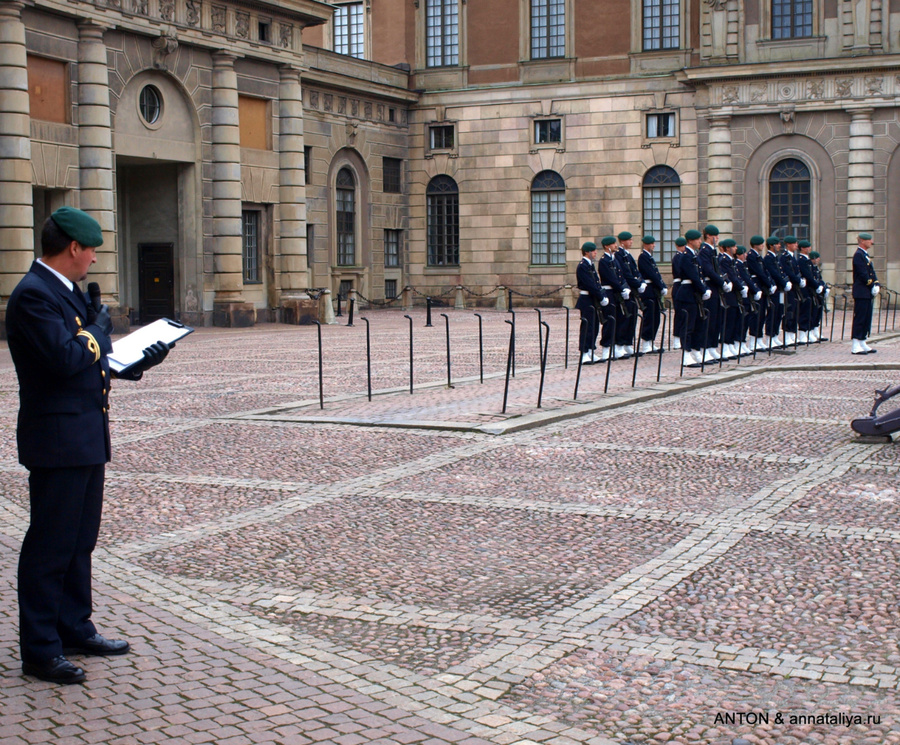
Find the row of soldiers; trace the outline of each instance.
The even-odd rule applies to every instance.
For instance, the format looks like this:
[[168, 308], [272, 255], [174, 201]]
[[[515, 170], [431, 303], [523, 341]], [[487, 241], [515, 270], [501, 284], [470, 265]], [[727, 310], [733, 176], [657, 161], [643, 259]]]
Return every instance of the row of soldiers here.
[[[720, 240], [717, 226], [707, 225], [703, 231], [690, 230], [676, 241], [677, 252], [672, 259], [674, 316], [672, 334], [674, 348], [682, 348], [684, 364], [689, 366], [751, 354], [754, 350], [825, 341], [821, 329], [829, 290], [819, 271], [819, 253], [812, 251], [809, 241], [798, 241], [793, 235], [785, 238], [753, 236], [749, 251], [731, 239]], [[583, 364], [632, 356], [638, 313], [643, 317], [638, 354], [659, 350], [655, 343], [668, 286], [662, 279], [653, 256], [656, 241], [652, 235], [644, 235], [637, 263], [629, 251], [634, 238], [625, 230], [616, 237], [608, 236], [600, 241], [604, 253], [594, 269], [597, 247], [592, 241], [582, 245], [583, 258], [576, 271], [580, 298], [576, 304], [583, 318], [580, 342]], [[601, 331], [601, 350], [598, 355], [595, 341]]]

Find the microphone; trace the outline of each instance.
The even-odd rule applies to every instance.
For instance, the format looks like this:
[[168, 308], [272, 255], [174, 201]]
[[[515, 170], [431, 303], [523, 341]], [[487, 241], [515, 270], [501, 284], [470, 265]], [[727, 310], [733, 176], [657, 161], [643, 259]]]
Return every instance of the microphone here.
[[101, 307], [101, 292], [99, 284], [96, 282], [90, 282], [87, 289], [91, 304], [95, 311], [99, 311]]

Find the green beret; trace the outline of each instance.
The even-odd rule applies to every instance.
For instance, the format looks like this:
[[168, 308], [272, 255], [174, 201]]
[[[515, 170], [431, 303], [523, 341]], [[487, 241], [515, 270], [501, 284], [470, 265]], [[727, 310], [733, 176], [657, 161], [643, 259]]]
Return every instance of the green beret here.
[[632, 240], [633, 236], [630, 232], [626, 231], [622, 231], [617, 236], [618, 240], [623, 241]]
[[742, 246], [743, 245], [738, 245], [736, 248], [736, 253], [737, 255], [741, 255], [745, 254], [747, 250], [746, 247]]
[[648, 234], [642, 237], [642, 244], [647, 245], [651, 244], [655, 244], [656, 240], [654, 236]]
[[862, 240], [873, 240], [873, 238], [871, 234], [867, 233], [858, 233], [858, 238]]
[[761, 245], [765, 243], [765, 239], [759, 235], [755, 235], [751, 237], [750, 242], [751, 247]]
[[793, 244], [798, 242], [796, 236], [792, 235], [787, 235], [789, 236], [785, 236], [784, 241], [785, 244]]
[[719, 236], [719, 229], [715, 225], [709, 224], [704, 227], [703, 232], [704, 234], [712, 236]]
[[798, 242], [798, 246], [801, 248], [807, 248], [811, 247], [811, 244], [809, 240], [803, 239]]
[[686, 232], [684, 237], [685, 237], [687, 241], [697, 240], [702, 238], [702, 235], [699, 230], [691, 229]]
[[601, 239], [601, 245], [604, 247], [615, 244], [617, 239], [613, 236], [606, 236]]
[[62, 231], [73, 240], [85, 247], [97, 247], [103, 244], [102, 230], [98, 222], [92, 217], [82, 210], [67, 206], [62, 206], [51, 214], [51, 218]]
[[768, 246], [777, 245], [781, 242], [780, 239], [775, 236], [771, 236], [766, 239], [766, 245]]
[[737, 245], [735, 240], [728, 238], [720, 241], [719, 246], [724, 248], [728, 248], [733, 247]]
[[583, 254], [588, 253], [592, 251], [597, 250], [597, 247], [595, 243], [591, 241], [589, 241], [582, 244], [581, 250]]
[[812, 250], [809, 255], [810, 259], [816, 259], [820, 257], [820, 253], [816, 251]]
[[687, 242], [685, 238], [680, 236], [675, 241], [675, 245], [681, 247], [685, 246]]

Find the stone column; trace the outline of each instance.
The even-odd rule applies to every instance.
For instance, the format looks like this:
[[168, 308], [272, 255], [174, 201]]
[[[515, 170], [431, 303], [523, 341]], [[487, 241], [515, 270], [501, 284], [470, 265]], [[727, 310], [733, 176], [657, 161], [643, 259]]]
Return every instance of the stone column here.
[[849, 110], [851, 118], [849, 148], [847, 227], [847, 256], [851, 255], [857, 244], [857, 233], [862, 232], [874, 232], [875, 211], [874, 154], [873, 123], [872, 119], [873, 108]]
[[6, 301], [19, 280], [27, 272], [34, 257], [30, 120], [25, 30], [20, 14], [25, 3], [15, 0], [0, 4], [0, 248], [0, 305], [4, 316]]
[[281, 261], [281, 305], [284, 310], [283, 317], [287, 319], [300, 319], [310, 314], [316, 303], [307, 295], [306, 290], [310, 285], [307, 257], [306, 234], [306, 205], [304, 159], [303, 116], [302, 93], [299, 69], [286, 65], [280, 68], [279, 111], [279, 135], [278, 139], [279, 161], [279, 217], [277, 234]]
[[235, 56], [226, 52], [218, 52], [213, 55], [212, 98], [213, 215], [214, 303], [213, 322], [215, 326], [252, 326], [255, 322], [255, 308], [243, 298], [242, 235], [241, 215], [242, 201], [239, 114], [237, 79], [234, 67]]
[[[116, 233], [114, 202], [113, 158], [109, 96], [109, 80], [107, 64], [107, 49], [103, 38], [104, 28], [89, 21], [79, 22], [77, 110], [79, 170], [79, 207], [93, 216], [101, 226], [104, 242], [97, 252], [97, 264], [92, 268], [90, 279], [100, 284], [104, 299], [111, 307], [111, 314], [122, 316], [114, 312], [119, 308]], [[124, 322], [120, 318], [116, 325], [121, 327]]]
[[716, 115], [709, 118], [708, 173], [708, 197], [707, 222], [717, 225], [721, 234], [730, 236], [733, 231], [733, 182], [730, 122], [731, 117], [727, 115]]

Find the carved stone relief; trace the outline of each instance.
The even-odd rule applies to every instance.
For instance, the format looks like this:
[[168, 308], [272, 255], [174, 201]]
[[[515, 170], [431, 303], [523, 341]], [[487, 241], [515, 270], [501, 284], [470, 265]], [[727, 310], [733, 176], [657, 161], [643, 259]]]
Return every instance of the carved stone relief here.
[[739, 99], [739, 90], [737, 86], [731, 85], [726, 85], [723, 90], [723, 99], [724, 103], [736, 103]]
[[140, 15], [147, 16], [149, 11], [148, 8], [149, 0], [133, 0], [133, 9], [136, 14]]
[[281, 23], [280, 26], [280, 46], [283, 48], [291, 48], [293, 43], [293, 26], [290, 24]]
[[865, 79], [866, 90], [869, 95], [879, 95], [883, 93], [883, 78], [879, 76], [872, 76]]
[[852, 94], [852, 89], [853, 79], [846, 78], [844, 79], [839, 79], [836, 83], [837, 96], [841, 97], [850, 97]]
[[159, 0], [159, 14], [161, 19], [168, 22], [174, 21], [175, 13], [175, 4], [174, 0]]
[[211, 20], [214, 33], [215, 32], [224, 34], [226, 30], [226, 8], [223, 6], [217, 6], [213, 5], [211, 9]]
[[825, 81], [820, 79], [816, 80], [812, 80], [808, 81], [808, 90], [807, 94], [810, 99], [820, 99], [824, 97], [825, 93]]
[[333, 96], [330, 94], [325, 94], [323, 97], [323, 110], [326, 112], [331, 112], [333, 108]]
[[250, 33], [250, 17], [249, 13], [237, 12], [235, 18], [235, 35], [241, 39], [249, 39]]
[[187, 0], [186, 5], [186, 20], [188, 25], [195, 26], [199, 25], [200, 21], [200, 15], [201, 5], [199, 0]]

